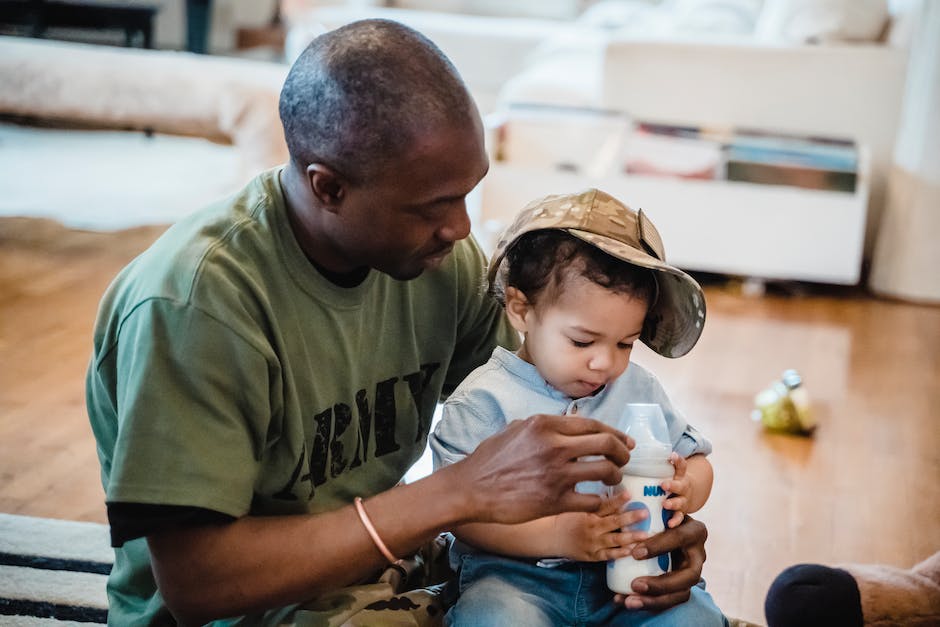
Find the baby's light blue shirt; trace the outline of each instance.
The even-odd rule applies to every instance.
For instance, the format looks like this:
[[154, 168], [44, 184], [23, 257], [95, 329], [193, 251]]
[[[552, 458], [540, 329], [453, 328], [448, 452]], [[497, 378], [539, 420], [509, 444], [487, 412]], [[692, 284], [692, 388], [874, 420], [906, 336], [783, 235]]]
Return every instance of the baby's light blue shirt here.
[[[470, 374], [457, 388], [443, 406], [441, 419], [429, 439], [435, 469], [457, 462], [473, 451], [483, 440], [500, 431], [512, 420], [524, 419], [535, 414], [578, 415], [595, 419], [620, 429], [626, 428], [619, 421], [627, 403], [655, 403], [660, 405], [666, 418], [673, 450], [683, 457], [711, 452], [712, 444], [685, 420], [683, 416], [673, 405], [656, 377], [640, 365], [632, 362], [620, 377], [592, 396], [573, 399], [549, 385], [532, 365], [506, 349], [497, 347], [488, 361]], [[582, 482], [577, 485], [578, 492], [604, 494], [607, 488], [600, 482]]]

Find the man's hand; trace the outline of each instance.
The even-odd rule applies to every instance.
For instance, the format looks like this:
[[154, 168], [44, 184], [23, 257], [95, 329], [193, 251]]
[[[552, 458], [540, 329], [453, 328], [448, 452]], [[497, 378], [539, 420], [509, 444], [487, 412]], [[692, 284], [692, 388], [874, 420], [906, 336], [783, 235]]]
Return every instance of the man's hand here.
[[699, 582], [706, 555], [704, 546], [707, 535], [707, 530], [704, 524], [687, 516], [681, 524], [673, 529], [669, 529], [646, 540], [638, 542], [632, 553], [634, 559], [645, 559], [669, 552], [673, 552], [673, 570], [660, 576], [652, 577], [639, 577], [631, 584], [635, 594], [626, 595], [616, 594], [613, 601], [618, 604], [623, 603], [627, 609], [641, 609], [655, 611], [664, 610], [684, 602], [690, 598], [690, 589]]
[[[466, 505], [466, 520], [480, 522], [518, 523], [563, 512], [596, 511], [603, 501], [599, 495], [579, 494], [574, 491], [575, 484], [582, 481], [601, 481], [609, 485], [617, 484], [622, 478], [621, 468], [629, 461], [629, 451], [634, 445], [633, 440], [624, 434], [595, 420], [574, 416], [536, 415], [524, 420], [512, 421], [505, 430], [483, 441], [473, 453], [447, 469], [452, 472], [454, 490], [465, 489], [470, 501]], [[601, 456], [597, 461], [577, 461], [583, 456]]]

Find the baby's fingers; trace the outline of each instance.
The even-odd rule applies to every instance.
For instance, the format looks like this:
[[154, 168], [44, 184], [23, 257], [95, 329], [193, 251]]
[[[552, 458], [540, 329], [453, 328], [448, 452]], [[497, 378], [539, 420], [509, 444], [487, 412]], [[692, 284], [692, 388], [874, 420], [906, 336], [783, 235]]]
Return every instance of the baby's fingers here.
[[604, 517], [619, 514], [630, 499], [630, 495], [626, 491], [622, 491], [608, 497], [603, 500], [601, 505], [595, 513], [597, 516]]
[[676, 527], [681, 523], [684, 518], [684, 513], [681, 511], [675, 511], [672, 516], [667, 523], [667, 527], [671, 529]]
[[660, 485], [665, 492], [674, 495], [687, 495], [690, 491], [691, 485], [691, 481], [686, 478], [681, 479], [664, 480]]
[[672, 511], [686, 511], [688, 508], [688, 500], [685, 496], [681, 496], [676, 494], [673, 494], [663, 502], [663, 508]]
[[647, 539], [650, 535], [646, 532], [640, 531], [617, 531], [609, 533], [598, 539], [600, 545], [593, 552], [594, 558], [598, 561], [617, 559], [630, 556], [637, 542]]
[[633, 548], [633, 544], [628, 547], [614, 547], [600, 550], [595, 555], [595, 561], [606, 561], [618, 559], [630, 556]]
[[648, 532], [642, 531], [631, 531], [628, 530], [620, 532], [616, 532], [612, 534], [615, 546], [629, 548], [628, 553], [632, 551], [633, 546], [638, 542], [647, 539], [649, 536]]
[[649, 517], [649, 511], [645, 508], [637, 508], [635, 509], [628, 509], [621, 512], [615, 517], [610, 518], [614, 524], [614, 528], [620, 528], [628, 531], [630, 527], [639, 523]]
[[670, 463], [675, 467], [674, 479], [680, 479], [685, 477], [688, 465], [686, 459], [677, 453], [672, 451], [669, 458]]

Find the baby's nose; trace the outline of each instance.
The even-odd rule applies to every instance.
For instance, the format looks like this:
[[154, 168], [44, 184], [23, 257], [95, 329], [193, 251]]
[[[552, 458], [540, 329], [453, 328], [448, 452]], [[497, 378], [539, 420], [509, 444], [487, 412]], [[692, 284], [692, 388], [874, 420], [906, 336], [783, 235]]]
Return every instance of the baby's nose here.
[[604, 370], [609, 368], [612, 362], [609, 352], [605, 350], [599, 350], [593, 354], [589, 362], [589, 366], [592, 370], [599, 371]]

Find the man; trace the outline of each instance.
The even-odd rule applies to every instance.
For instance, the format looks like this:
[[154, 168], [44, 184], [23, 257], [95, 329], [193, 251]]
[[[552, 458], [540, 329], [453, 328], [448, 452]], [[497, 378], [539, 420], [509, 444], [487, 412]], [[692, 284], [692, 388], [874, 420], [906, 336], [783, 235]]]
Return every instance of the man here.
[[[118, 276], [101, 303], [87, 385], [88, 408], [99, 451], [116, 559], [108, 584], [111, 623], [198, 623], [242, 615], [250, 623], [289, 619], [295, 606], [370, 577], [393, 557], [406, 556], [444, 530], [471, 521], [515, 523], [562, 511], [594, 511], [600, 499], [572, 491], [578, 480], [618, 481], [631, 444], [627, 437], [589, 419], [535, 416], [488, 440], [462, 462], [408, 486], [395, 485], [424, 449], [434, 405], [499, 344], [517, 344], [497, 305], [482, 294], [484, 258], [471, 238], [464, 198], [488, 171], [480, 116], [453, 66], [430, 41], [398, 23], [377, 20], [355, 23], [319, 37], [297, 60], [284, 83], [280, 108], [291, 159], [283, 168], [263, 173], [238, 194], [178, 223]], [[674, 533], [643, 546], [651, 554], [684, 547], [685, 568], [650, 582], [643, 606], [653, 610], [683, 601], [701, 576], [705, 527], [692, 520]], [[585, 455], [603, 455], [603, 461], [577, 462]]]

